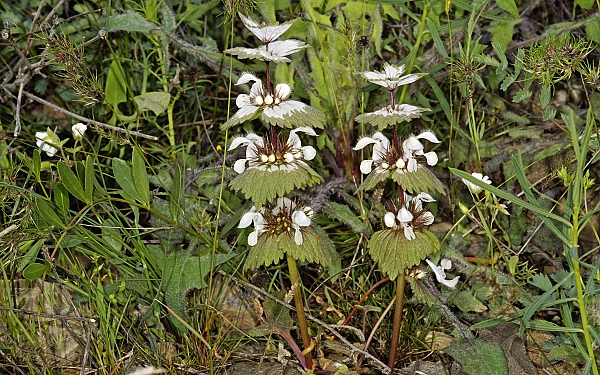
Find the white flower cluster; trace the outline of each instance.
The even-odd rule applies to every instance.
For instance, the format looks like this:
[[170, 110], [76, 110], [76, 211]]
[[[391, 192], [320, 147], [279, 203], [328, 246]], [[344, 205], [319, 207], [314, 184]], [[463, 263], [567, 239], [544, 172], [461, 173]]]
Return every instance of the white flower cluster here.
[[234, 164], [234, 170], [238, 173], [242, 173], [248, 168], [256, 168], [269, 171], [290, 170], [296, 169], [300, 165], [305, 165], [304, 160], [312, 160], [316, 155], [316, 150], [311, 146], [302, 146], [301, 141], [297, 133], [302, 132], [312, 136], [317, 136], [316, 132], [311, 128], [307, 127], [302, 127], [294, 129], [290, 132], [287, 142], [278, 152], [274, 152], [264, 138], [253, 133], [249, 133], [246, 137], [238, 137], [233, 140], [228, 150], [233, 150], [241, 145], [246, 145], [246, 157], [238, 160]]
[[284, 32], [291, 27], [293, 21], [278, 25], [274, 25], [260, 24], [256, 21], [240, 13], [239, 15], [247, 29], [251, 31], [264, 45], [257, 48], [253, 48], [237, 47], [226, 50], [225, 53], [236, 55], [240, 58], [258, 59], [267, 62], [272, 61], [277, 63], [282, 62], [289, 62], [291, 61], [287, 56], [308, 47], [304, 42], [292, 39], [283, 41], [276, 41]]
[[399, 209], [397, 213], [387, 212], [384, 216], [384, 223], [389, 228], [399, 228], [403, 229], [405, 237], [410, 241], [415, 239], [416, 237], [414, 230], [426, 226], [431, 225], [434, 221], [434, 216], [427, 209], [423, 207], [423, 202], [431, 202], [436, 201], [428, 194], [423, 192], [414, 197], [404, 193], [403, 205]]
[[424, 152], [424, 146], [418, 139], [425, 139], [436, 144], [440, 142], [434, 134], [430, 131], [426, 131], [416, 136], [412, 135], [403, 142], [401, 152], [392, 148], [389, 139], [380, 132], [376, 132], [372, 137], [364, 137], [359, 140], [353, 150], [359, 150], [370, 144], [374, 144], [372, 159], [368, 159], [361, 162], [360, 169], [363, 174], [369, 174], [373, 169], [373, 165], [375, 165], [375, 173], [382, 173], [396, 168], [398, 173], [415, 172], [418, 167], [418, 161], [417, 157], [421, 156], [425, 158], [428, 165], [432, 166], [438, 163], [438, 158], [436, 152]]
[[289, 232], [294, 231], [294, 240], [297, 245], [302, 245], [303, 243], [301, 228], [310, 226], [313, 213], [312, 209], [307, 206], [300, 209], [296, 209], [297, 205], [293, 201], [288, 198], [283, 197], [278, 199], [274, 208], [268, 210], [264, 207], [257, 209], [254, 205], [250, 211], [243, 215], [238, 228], [244, 228], [249, 227], [252, 223], [254, 226], [254, 230], [248, 237], [248, 244], [251, 246], [257, 245], [258, 238], [262, 233], [269, 232], [272, 234], [280, 234], [277, 232]]
[[387, 88], [388, 90], [393, 91], [400, 86], [412, 83], [419, 79], [423, 74], [413, 74], [403, 75], [405, 71], [405, 65], [395, 66], [388, 63], [384, 63], [384, 69], [380, 72], [374, 71], [360, 72], [361, 76], [362, 76], [369, 81], [376, 84]]

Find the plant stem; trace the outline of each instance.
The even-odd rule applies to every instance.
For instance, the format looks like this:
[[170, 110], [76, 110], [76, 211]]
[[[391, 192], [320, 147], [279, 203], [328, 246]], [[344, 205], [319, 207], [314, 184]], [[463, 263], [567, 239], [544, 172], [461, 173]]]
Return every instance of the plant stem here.
[[396, 303], [394, 315], [394, 319], [392, 336], [392, 340], [390, 348], [390, 354], [389, 358], [388, 365], [393, 372], [395, 366], [397, 347], [398, 349], [399, 336], [401, 325], [403, 309], [404, 295], [405, 277], [405, 273], [403, 269], [397, 279], [396, 294]]
[[[304, 303], [302, 293], [301, 283], [295, 257], [294, 259], [289, 253], [286, 254], [290, 280], [292, 284], [292, 291], [294, 295], [294, 300], [296, 308], [298, 324], [303, 344], [305, 349], [311, 346], [311, 340], [308, 331], [308, 327], [304, 311]], [[312, 369], [313, 365], [311, 352], [307, 352], [304, 356], [307, 368]]]

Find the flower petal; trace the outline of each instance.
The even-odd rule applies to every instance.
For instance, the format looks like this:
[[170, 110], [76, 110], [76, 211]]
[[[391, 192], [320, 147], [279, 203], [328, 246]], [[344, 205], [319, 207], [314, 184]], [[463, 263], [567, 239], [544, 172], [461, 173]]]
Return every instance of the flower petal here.
[[418, 168], [418, 164], [416, 159], [411, 157], [410, 157], [407, 164], [407, 170], [410, 172], [415, 172]]
[[236, 84], [234, 85], [239, 85], [248, 83], [249, 82], [255, 82], [253, 83], [259, 82], [263, 82], [259, 78], [250, 73], [244, 73], [238, 80]]
[[253, 246], [255, 246], [257, 243], [259, 232], [255, 230], [256, 231], [251, 232], [248, 237], [248, 245]]
[[424, 131], [415, 138], [422, 139], [426, 139], [431, 142], [436, 143], [440, 143], [440, 142], [437, 138], [433, 132], [429, 131]]
[[422, 154], [425, 156], [428, 165], [432, 166], [436, 165], [438, 161], [438, 157], [436, 153], [432, 151], [433, 152], [429, 152]]
[[245, 213], [242, 217], [238, 226], [238, 228], [245, 228], [251, 225], [253, 222], [256, 215], [261, 215], [256, 212], [254, 205], [249, 212]]
[[434, 216], [431, 212], [427, 211], [428, 212], [423, 213], [419, 218], [420, 223], [427, 226], [427, 225], [431, 225], [434, 221]]
[[408, 241], [414, 240], [416, 237], [416, 236], [411, 226], [405, 226], [404, 229], [404, 234]]
[[292, 223], [297, 225], [300, 226], [308, 226], [311, 224], [311, 220], [308, 217], [304, 211], [296, 211], [291, 215]]
[[384, 222], [387, 227], [392, 228], [396, 227], [397, 226], [395, 216], [392, 212], [387, 212], [384, 216]]
[[445, 269], [448, 270], [450, 270], [452, 266], [452, 261], [449, 259], [442, 259], [440, 262], [440, 266]]
[[423, 202], [433, 202], [436, 200], [429, 194], [424, 192], [420, 192], [415, 198]]
[[301, 231], [299, 227], [295, 229], [295, 241], [297, 245], [302, 245], [303, 243], [303, 239]]
[[414, 216], [413, 215], [409, 210], [404, 207], [402, 207], [398, 212], [397, 217], [398, 221], [402, 223], [409, 223], [413, 220]]
[[360, 169], [361, 173], [365, 174], [369, 174], [372, 170], [372, 165], [374, 161], [369, 159], [361, 162]]
[[379, 142], [375, 139], [370, 137], [362, 137], [357, 143], [355, 147], [352, 149], [356, 151], [362, 149], [368, 145], [371, 144], [375, 144]]
[[312, 160], [316, 155], [316, 150], [311, 146], [305, 146], [301, 148], [302, 150], [303, 156], [305, 160]]
[[246, 163], [248, 159], [247, 159], [243, 158], [245, 159], [240, 159], [235, 162], [234, 165], [234, 171], [239, 174], [243, 173], [245, 171], [246, 167]]

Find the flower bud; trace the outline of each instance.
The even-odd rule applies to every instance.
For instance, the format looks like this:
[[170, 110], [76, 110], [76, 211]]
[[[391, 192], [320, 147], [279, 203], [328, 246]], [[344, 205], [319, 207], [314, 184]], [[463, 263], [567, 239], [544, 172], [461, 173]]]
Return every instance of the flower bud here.
[[271, 95], [267, 95], [264, 99], [264, 103], [265, 105], [269, 105], [273, 104], [273, 97]]

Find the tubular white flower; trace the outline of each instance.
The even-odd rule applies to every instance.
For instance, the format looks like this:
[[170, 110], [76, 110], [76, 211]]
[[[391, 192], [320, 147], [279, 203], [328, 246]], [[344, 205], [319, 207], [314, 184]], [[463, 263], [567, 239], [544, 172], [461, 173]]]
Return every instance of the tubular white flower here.
[[437, 266], [429, 260], [427, 258], [426, 261], [427, 263], [434, 272], [438, 282], [449, 287], [453, 289], [455, 288], [458, 282], [459, 278], [458, 276], [451, 280], [446, 280], [445, 270], [451, 268], [451, 261], [445, 259], [441, 261], [441, 265]]
[[380, 72], [374, 71], [360, 72], [359, 74], [369, 81], [378, 85], [385, 87], [391, 91], [395, 90], [397, 87], [414, 82], [420, 78], [423, 74], [410, 74], [403, 76], [405, 69], [405, 65], [398, 66], [384, 63], [384, 69]]
[[414, 198], [419, 200], [422, 202], [434, 202], [435, 200], [430, 194], [423, 192], [421, 192]]
[[[472, 194], [477, 194], [482, 191], [481, 187], [476, 185], [471, 182], [464, 179], [462, 179], [463, 182], [468, 188]], [[472, 172], [472, 176], [485, 183], [489, 185], [492, 183], [492, 182], [489, 177], [477, 172]]]
[[297, 133], [302, 132], [311, 136], [317, 136], [317, 134], [312, 128], [308, 127], [301, 127], [291, 130], [288, 139], [286, 143], [291, 148], [291, 152], [292, 156], [296, 159], [312, 160], [316, 155], [316, 150], [311, 146], [302, 146], [301, 141]]
[[46, 152], [47, 156], [52, 157], [59, 151], [54, 145], [60, 145], [60, 140], [52, 130], [49, 129], [45, 132], [36, 132], [35, 136], [36, 140], [36, 144], [38, 148], [40, 148], [42, 152]]
[[355, 151], [362, 149], [368, 145], [373, 144], [373, 148], [372, 159], [367, 159], [361, 162], [360, 169], [363, 174], [367, 174], [371, 172], [373, 163], [378, 161], [377, 165], [376, 172], [384, 172], [390, 165], [386, 163], [385, 168], [381, 167], [382, 163], [378, 163], [384, 160], [385, 155], [389, 152], [390, 146], [390, 140], [380, 132], [376, 132], [372, 137], [361, 137], [354, 148]]
[[402, 224], [410, 223], [413, 219], [413, 215], [406, 207], [402, 207], [398, 212], [397, 217], [398, 221]]
[[[238, 137], [233, 140], [228, 150], [230, 151], [233, 150], [241, 145], [246, 145], [246, 158], [238, 159], [234, 164], [234, 170], [238, 173], [242, 173], [246, 168], [246, 163], [255, 159], [258, 157], [258, 152], [257, 147], [264, 147], [264, 142], [263, 138], [253, 133], [249, 133], [246, 137]], [[261, 155], [259, 159], [261, 158], [267, 155]]]
[[264, 43], [267, 44], [277, 39], [286, 31], [291, 27], [293, 21], [289, 22], [279, 25], [267, 25], [263, 23], [259, 24], [258, 22], [251, 18], [239, 13], [240, 18], [246, 27], [259, 39]]
[[83, 138], [84, 134], [87, 129], [87, 125], [86, 125], [82, 123], [78, 123], [74, 125], [73, 124], [72, 129], [73, 136], [77, 141], [81, 141]]
[[301, 231], [301, 227], [306, 227], [311, 225], [311, 221], [304, 211], [297, 210], [292, 213], [291, 218], [292, 222], [292, 226], [295, 230], [295, 236], [294, 238], [297, 245], [303, 245], [303, 239]]
[[252, 246], [256, 245], [260, 234], [265, 231], [265, 226], [266, 222], [263, 216], [264, 209], [257, 210], [254, 205], [249, 212], [245, 213], [240, 221], [238, 228], [245, 228], [254, 223], [254, 231], [248, 235], [248, 245]]

